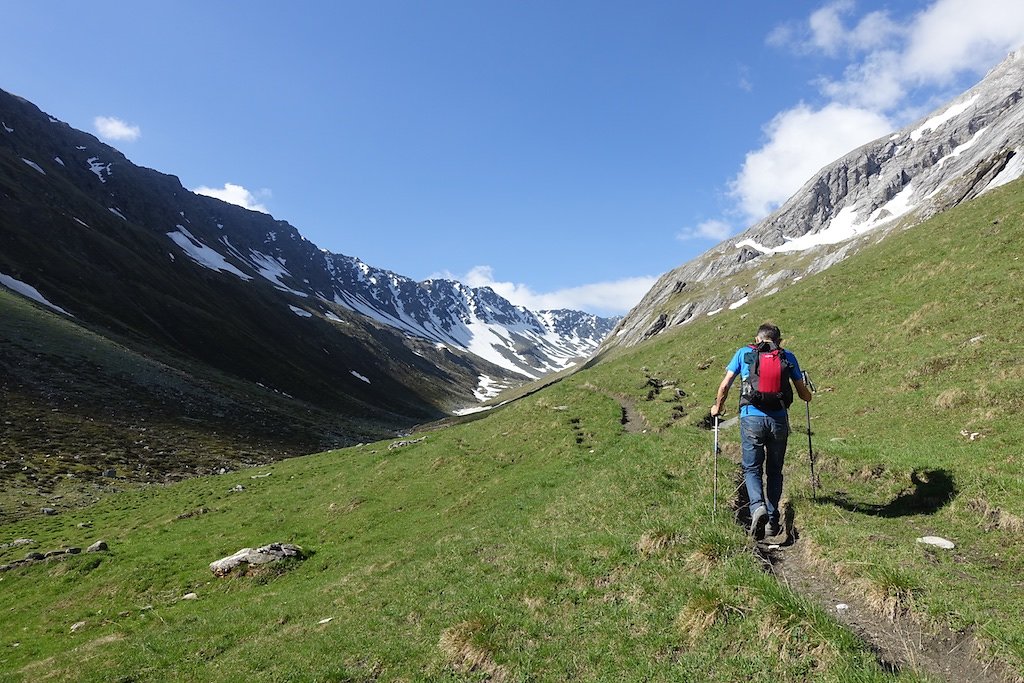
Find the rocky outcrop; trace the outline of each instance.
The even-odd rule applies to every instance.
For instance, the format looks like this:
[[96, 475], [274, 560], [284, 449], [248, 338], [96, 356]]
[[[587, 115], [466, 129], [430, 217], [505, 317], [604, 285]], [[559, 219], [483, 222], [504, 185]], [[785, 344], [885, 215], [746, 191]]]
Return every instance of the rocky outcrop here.
[[1024, 48], [1012, 54], [971, 89], [929, 115], [895, 133], [862, 146], [821, 170], [779, 209], [738, 236], [729, 239], [660, 278], [640, 303], [621, 321], [603, 347], [633, 345], [674, 326], [746, 301], [746, 297], [772, 294], [796, 278], [818, 272], [856, 253], [862, 246], [900, 228], [911, 226], [1024, 174]]
[[296, 545], [285, 543], [273, 543], [256, 549], [250, 548], [244, 548], [231, 555], [211, 563], [209, 566], [212, 573], [220, 578], [226, 576], [236, 569], [244, 573], [252, 566], [259, 566], [286, 559], [293, 559], [300, 560], [305, 558], [302, 548]]

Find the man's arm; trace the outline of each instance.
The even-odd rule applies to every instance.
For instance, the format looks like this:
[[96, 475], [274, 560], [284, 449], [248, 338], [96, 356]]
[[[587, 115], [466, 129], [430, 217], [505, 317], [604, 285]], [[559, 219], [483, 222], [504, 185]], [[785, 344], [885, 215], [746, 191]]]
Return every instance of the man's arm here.
[[799, 379], [793, 378], [793, 384], [799, 397], [806, 402], [810, 402], [812, 399], [812, 393], [803, 380], [804, 379]]
[[736, 377], [736, 373], [731, 371], [727, 371], [718, 389], [716, 401], [712, 406], [710, 412], [713, 417], [721, 414], [732, 383]]

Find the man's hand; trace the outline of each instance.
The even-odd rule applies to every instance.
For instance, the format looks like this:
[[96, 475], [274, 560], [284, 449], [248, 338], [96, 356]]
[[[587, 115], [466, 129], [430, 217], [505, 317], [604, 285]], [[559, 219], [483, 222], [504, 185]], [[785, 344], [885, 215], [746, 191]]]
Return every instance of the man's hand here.
[[719, 387], [716, 398], [716, 402], [712, 406], [710, 412], [711, 416], [715, 417], [719, 415], [723, 412], [723, 407], [727, 399], [730, 387], [737, 373], [727, 371]]

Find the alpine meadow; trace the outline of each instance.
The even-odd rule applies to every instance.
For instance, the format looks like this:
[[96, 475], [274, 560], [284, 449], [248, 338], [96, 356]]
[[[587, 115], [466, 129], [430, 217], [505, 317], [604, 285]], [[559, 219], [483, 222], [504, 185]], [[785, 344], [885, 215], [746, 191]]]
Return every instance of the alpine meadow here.
[[[611, 350], [571, 375], [488, 413], [426, 427], [406, 439], [381, 441], [136, 491], [125, 491], [53, 517], [28, 517], [5, 525], [5, 537], [30, 539], [42, 551], [107, 542], [109, 552], [67, 554], [0, 573], [4, 619], [0, 665], [11, 680], [149, 681], [154, 680], [745, 680], [822, 681], [1017, 680], [1024, 669], [1020, 453], [1023, 382], [1021, 296], [1024, 187], [1018, 180], [863, 249], [858, 255], [776, 293], [668, 331], [641, 345]], [[734, 520], [738, 432], [722, 430], [719, 509], [712, 511], [713, 453], [705, 416], [732, 345], [770, 316], [818, 385], [810, 414], [819, 487], [813, 500], [799, 413], [794, 412], [784, 500], [788, 539], [780, 548], [757, 547]], [[216, 579], [207, 564], [238, 549], [274, 542], [300, 545], [306, 557]], [[915, 542], [931, 534], [954, 541], [951, 551]], [[914, 643], [886, 642], [880, 632], [918, 634]], [[942, 657], [928, 664], [928, 643], [947, 642]], [[0, 559], [14, 562], [27, 548], [8, 544]], [[3, 294], [4, 306], [35, 306]], [[846, 611], [818, 598], [838, 595]]]

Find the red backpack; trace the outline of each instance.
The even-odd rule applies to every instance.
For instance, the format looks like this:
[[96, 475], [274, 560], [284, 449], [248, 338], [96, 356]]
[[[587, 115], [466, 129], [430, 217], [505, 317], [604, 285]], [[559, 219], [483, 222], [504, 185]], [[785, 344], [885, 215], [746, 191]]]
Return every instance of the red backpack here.
[[769, 340], [757, 344], [752, 344], [744, 359], [750, 369], [749, 377], [743, 378], [740, 399], [740, 406], [751, 405], [765, 412], [775, 412], [788, 409], [794, 400], [791, 382], [793, 366], [782, 349]]

